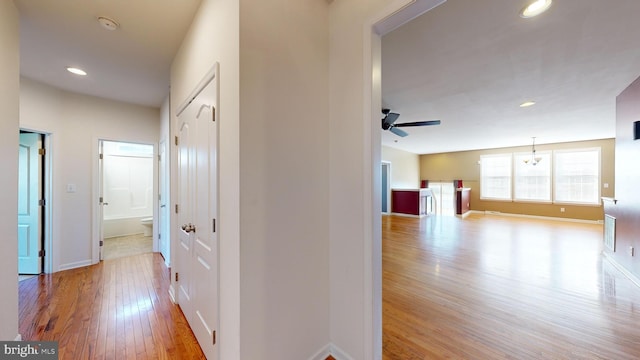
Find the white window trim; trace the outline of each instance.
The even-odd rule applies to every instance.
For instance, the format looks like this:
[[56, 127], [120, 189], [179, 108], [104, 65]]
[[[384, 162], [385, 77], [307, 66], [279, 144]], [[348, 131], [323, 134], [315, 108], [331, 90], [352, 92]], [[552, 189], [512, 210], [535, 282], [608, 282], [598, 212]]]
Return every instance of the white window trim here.
[[[553, 151], [552, 168], [552, 186], [553, 204], [564, 205], [593, 206], [601, 206], [601, 197], [602, 193], [601, 189], [602, 177], [602, 152], [601, 147], [591, 147], [589, 148], [563, 149]], [[556, 154], [562, 153], [590, 152], [595, 151], [598, 153], [598, 165], [597, 196], [595, 202], [560, 201], [556, 201], [556, 178], [557, 174], [556, 167]]]
[[[480, 155], [480, 200], [494, 201], [499, 202], [513, 202], [513, 171], [514, 173], [513, 164], [513, 157], [514, 159], [513, 153], [502, 153], [500, 154], [492, 154]], [[482, 172], [483, 167], [482, 166], [482, 161], [484, 158], [497, 157], [505, 157], [509, 156], [511, 160], [510, 183], [509, 198], [504, 198], [488, 197], [483, 195], [482, 186], [483, 175]]]

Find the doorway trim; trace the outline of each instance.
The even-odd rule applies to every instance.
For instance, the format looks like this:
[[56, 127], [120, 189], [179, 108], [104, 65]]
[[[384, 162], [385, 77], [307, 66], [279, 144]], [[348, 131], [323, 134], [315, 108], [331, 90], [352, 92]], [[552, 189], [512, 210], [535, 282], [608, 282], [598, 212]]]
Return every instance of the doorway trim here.
[[381, 74], [381, 65], [382, 61], [381, 46], [382, 36], [436, 7], [442, 4], [447, 0], [396, 0], [377, 11], [364, 23], [363, 56], [363, 113], [364, 157], [363, 161], [364, 221], [364, 307], [364, 358], [378, 360], [382, 358], [382, 256], [381, 185], [381, 135], [378, 126], [379, 122], [373, 121], [382, 107]]
[[158, 241], [157, 237], [158, 229], [158, 184], [158, 161], [153, 161], [158, 155], [158, 143], [127, 139], [116, 139], [105, 137], [94, 136], [92, 142], [92, 154], [94, 161], [92, 161], [92, 225], [91, 234], [92, 232], [91, 246], [92, 256], [91, 263], [96, 264], [100, 262], [100, 257], [101, 223], [104, 219], [100, 216], [101, 212], [97, 208], [101, 206], [99, 201], [100, 195], [100, 181], [102, 180], [99, 175], [99, 165], [100, 143], [103, 141], [129, 143], [153, 146], [153, 155], [152, 160], [153, 168], [153, 187], [152, 194], [154, 194], [152, 199], [153, 217], [153, 234], [152, 232], [153, 242], [152, 251], [156, 252], [158, 248]]
[[18, 130], [40, 134], [43, 138], [43, 146], [45, 153], [43, 160], [44, 171], [42, 177], [43, 182], [42, 187], [45, 204], [43, 207], [43, 215], [40, 220], [44, 222], [41, 226], [43, 240], [42, 248], [45, 252], [44, 261], [42, 265], [42, 273], [53, 273], [53, 258], [54, 254], [53, 237], [53, 212], [52, 212], [54, 201], [52, 183], [53, 148], [52, 143], [53, 134], [49, 132], [26, 126], [21, 126]]

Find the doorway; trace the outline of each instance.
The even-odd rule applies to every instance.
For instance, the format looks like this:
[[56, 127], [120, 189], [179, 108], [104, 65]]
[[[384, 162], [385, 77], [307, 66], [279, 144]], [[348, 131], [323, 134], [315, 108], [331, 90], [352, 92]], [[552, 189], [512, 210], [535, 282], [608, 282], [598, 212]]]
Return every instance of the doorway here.
[[19, 139], [18, 184], [18, 272], [22, 279], [26, 275], [36, 275], [42, 273], [45, 268], [45, 248], [46, 232], [45, 221], [48, 215], [48, 206], [46, 197], [48, 193], [46, 185], [48, 177], [46, 163], [46, 135], [39, 133], [24, 130], [20, 130]]
[[101, 259], [111, 259], [151, 252], [153, 251], [154, 203], [154, 146], [150, 144], [144, 144], [103, 140], [99, 140], [99, 158], [100, 194], [101, 226]]

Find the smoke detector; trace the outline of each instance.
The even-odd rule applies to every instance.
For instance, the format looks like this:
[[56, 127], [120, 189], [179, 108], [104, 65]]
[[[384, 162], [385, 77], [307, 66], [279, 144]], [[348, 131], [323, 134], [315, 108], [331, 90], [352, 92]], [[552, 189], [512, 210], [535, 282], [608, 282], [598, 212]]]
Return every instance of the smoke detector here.
[[97, 18], [97, 20], [104, 29], [111, 31], [113, 31], [119, 28], [119, 24], [114, 20], [107, 17], [101, 16]]

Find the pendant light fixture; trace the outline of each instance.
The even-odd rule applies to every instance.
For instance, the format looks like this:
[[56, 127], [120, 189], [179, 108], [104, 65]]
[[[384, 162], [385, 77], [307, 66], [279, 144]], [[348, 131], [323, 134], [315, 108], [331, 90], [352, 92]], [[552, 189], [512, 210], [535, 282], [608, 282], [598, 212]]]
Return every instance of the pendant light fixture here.
[[536, 156], [535, 141], [536, 137], [532, 137], [533, 142], [532, 143], [532, 152], [531, 157], [530, 159], [526, 158], [522, 161], [526, 164], [537, 165], [542, 159], [542, 157], [540, 156]]

